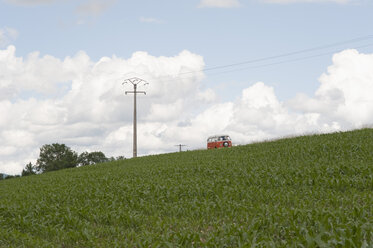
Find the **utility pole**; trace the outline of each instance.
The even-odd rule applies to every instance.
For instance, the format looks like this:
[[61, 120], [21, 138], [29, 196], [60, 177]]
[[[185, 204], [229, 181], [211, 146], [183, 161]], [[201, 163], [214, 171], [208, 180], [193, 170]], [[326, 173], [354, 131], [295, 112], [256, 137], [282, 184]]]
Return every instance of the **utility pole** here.
[[146, 92], [144, 91], [137, 91], [137, 86], [142, 83], [143, 83], [143, 85], [149, 84], [146, 81], [136, 77], [132, 77], [134, 78], [131, 78], [124, 80], [123, 85], [129, 83], [130, 83], [133, 85], [134, 89], [134, 91], [125, 91], [125, 94], [132, 93], [134, 94], [134, 103], [133, 122], [133, 157], [136, 158], [137, 156], [137, 109], [136, 105], [137, 105], [136, 99], [136, 95], [139, 93], [145, 94], [146, 96]]
[[178, 146], [179, 148], [179, 152], [183, 151], [181, 149], [182, 146], [186, 146], [187, 145], [179, 144], [174, 146]]

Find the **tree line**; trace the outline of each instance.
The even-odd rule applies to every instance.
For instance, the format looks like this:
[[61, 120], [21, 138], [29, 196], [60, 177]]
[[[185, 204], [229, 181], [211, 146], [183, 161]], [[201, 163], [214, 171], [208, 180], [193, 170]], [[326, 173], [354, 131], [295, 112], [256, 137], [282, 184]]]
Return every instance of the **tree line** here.
[[36, 162], [36, 164], [28, 163], [23, 170], [21, 175], [26, 176], [36, 174], [40, 174], [46, 172], [59, 170], [67, 168], [72, 168], [77, 167], [112, 161], [126, 159], [122, 156], [115, 158], [113, 157], [107, 158], [104, 153], [100, 151], [90, 152], [86, 151], [80, 154], [74, 151], [69, 147], [64, 144], [55, 143], [53, 144], [48, 144], [44, 145], [40, 148], [40, 152], [39, 157]]

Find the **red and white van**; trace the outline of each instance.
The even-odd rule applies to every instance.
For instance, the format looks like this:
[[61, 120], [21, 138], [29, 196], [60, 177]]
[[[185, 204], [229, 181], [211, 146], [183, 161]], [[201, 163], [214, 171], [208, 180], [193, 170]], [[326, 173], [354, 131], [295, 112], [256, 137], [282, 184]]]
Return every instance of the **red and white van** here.
[[207, 140], [207, 149], [223, 148], [228, 147], [232, 147], [232, 142], [230, 137], [228, 136], [230, 135], [213, 135], [215, 136], [210, 136]]

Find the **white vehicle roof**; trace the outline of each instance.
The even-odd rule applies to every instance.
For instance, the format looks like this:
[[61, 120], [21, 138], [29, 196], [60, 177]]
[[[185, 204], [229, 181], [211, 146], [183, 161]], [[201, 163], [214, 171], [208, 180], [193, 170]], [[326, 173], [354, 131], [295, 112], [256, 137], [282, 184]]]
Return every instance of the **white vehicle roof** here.
[[230, 136], [226, 134], [221, 134], [219, 135], [215, 135], [208, 137], [208, 139], [216, 137], [226, 136]]

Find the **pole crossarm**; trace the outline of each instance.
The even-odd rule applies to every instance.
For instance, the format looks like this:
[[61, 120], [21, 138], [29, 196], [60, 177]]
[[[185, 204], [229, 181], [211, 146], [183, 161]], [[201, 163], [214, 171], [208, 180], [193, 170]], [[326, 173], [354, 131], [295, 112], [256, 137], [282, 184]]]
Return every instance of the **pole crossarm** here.
[[125, 94], [132, 93], [136, 93], [134, 94], [138, 93], [142, 93], [146, 95], [146, 92], [144, 91], [125, 91]]
[[188, 146], [187, 145], [179, 144], [174, 146], [178, 146], [179, 148], [179, 152], [183, 151], [180, 149], [184, 146]]
[[144, 82], [146, 84], [148, 84], [146, 81], [137, 77], [133, 77], [133, 78], [126, 79], [123, 83], [123, 84], [126, 83], [138, 84]]
[[137, 106], [137, 102], [136, 98], [137, 94], [145, 94], [146, 96], [146, 92], [144, 91], [137, 91], [137, 86], [141, 84], [145, 85], [148, 84], [146, 81], [136, 77], [132, 78], [130, 78], [123, 81], [122, 85], [129, 83], [133, 85], [134, 89], [134, 91], [125, 91], [126, 96], [128, 93], [134, 94], [134, 103], [133, 122], [133, 156], [134, 158], [137, 157]]

